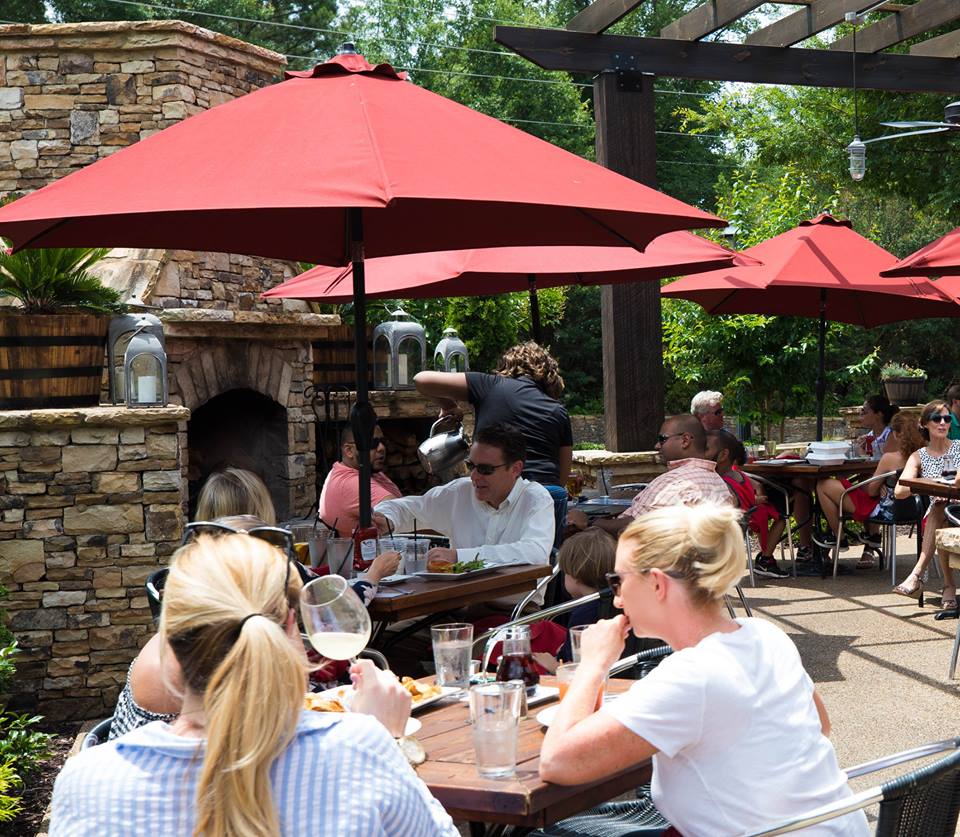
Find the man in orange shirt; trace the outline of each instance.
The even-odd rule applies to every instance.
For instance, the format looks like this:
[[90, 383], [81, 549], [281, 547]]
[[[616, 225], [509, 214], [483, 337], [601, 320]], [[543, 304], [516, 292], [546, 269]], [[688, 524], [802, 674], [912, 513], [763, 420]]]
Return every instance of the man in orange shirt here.
[[[324, 483], [319, 503], [319, 515], [329, 526], [335, 524], [339, 537], [351, 537], [359, 521], [359, 457], [352, 430], [348, 424], [343, 430], [340, 437], [341, 461], [334, 464]], [[374, 508], [380, 501], [401, 497], [401, 491], [383, 471], [386, 461], [386, 442], [382, 429], [377, 425], [374, 429], [372, 447], [370, 452], [371, 470], [371, 504]]]

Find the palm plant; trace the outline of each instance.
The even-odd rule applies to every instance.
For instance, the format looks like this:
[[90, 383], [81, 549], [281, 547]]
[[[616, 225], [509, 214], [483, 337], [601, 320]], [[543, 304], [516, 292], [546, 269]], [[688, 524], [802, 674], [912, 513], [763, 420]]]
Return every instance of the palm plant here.
[[24, 314], [47, 314], [77, 309], [97, 313], [116, 313], [125, 310], [120, 296], [115, 290], [103, 286], [98, 278], [89, 272], [90, 268], [109, 251], [105, 248], [63, 248], [27, 249], [11, 254], [0, 247], [0, 297], [9, 296], [17, 299], [23, 304]]

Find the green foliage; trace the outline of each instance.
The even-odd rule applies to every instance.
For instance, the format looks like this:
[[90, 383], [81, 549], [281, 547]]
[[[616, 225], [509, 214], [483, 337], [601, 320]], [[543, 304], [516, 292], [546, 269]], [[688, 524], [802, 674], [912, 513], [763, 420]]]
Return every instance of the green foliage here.
[[924, 378], [928, 376], [923, 369], [891, 361], [883, 365], [880, 371], [881, 380], [887, 380], [893, 378]]
[[26, 783], [50, 754], [50, 745], [52, 735], [38, 731], [34, 728], [42, 720], [41, 716], [24, 713], [4, 713], [0, 718], [0, 764], [13, 764], [22, 783]]
[[20, 812], [22, 807], [20, 797], [15, 791], [23, 785], [22, 779], [17, 773], [14, 759], [9, 758], [0, 763], [0, 822], [9, 822], [15, 819]]
[[597, 415], [604, 413], [601, 326], [601, 288], [576, 285], [567, 288], [566, 313], [562, 321], [557, 324], [549, 341], [552, 352], [558, 361], [565, 384], [564, 401], [569, 413]]
[[587, 442], [578, 442], [573, 445], [573, 450], [577, 451], [588, 450], [605, 450], [605, 445], [597, 443]]
[[104, 286], [97, 277], [89, 273], [89, 269], [110, 250], [103, 248], [44, 248], [22, 250], [11, 255], [0, 252], [0, 297], [9, 296], [18, 299], [23, 305], [25, 313], [50, 313], [72, 309], [80, 309], [104, 313], [122, 312], [123, 305], [117, 292]]

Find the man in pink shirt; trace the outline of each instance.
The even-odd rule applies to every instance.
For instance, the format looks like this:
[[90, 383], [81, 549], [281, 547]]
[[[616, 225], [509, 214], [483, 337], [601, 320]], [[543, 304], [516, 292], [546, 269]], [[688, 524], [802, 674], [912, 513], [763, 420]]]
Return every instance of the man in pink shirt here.
[[[359, 521], [359, 457], [352, 431], [348, 424], [342, 431], [340, 441], [342, 461], [335, 463], [324, 483], [319, 503], [319, 512], [321, 519], [331, 526], [335, 524], [339, 537], [351, 537]], [[401, 497], [401, 491], [383, 471], [386, 460], [386, 442], [382, 429], [377, 425], [374, 429], [372, 448], [370, 452], [371, 468], [371, 503], [372, 507], [385, 500]]]

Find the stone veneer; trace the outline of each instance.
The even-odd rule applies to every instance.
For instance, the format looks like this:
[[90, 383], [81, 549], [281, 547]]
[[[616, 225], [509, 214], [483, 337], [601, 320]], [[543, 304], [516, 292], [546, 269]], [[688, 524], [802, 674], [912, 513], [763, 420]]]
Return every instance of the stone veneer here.
[[11, 706], [42, 706], [42, 713], [53, 719], [100, 717], [111, 713], [131, 659], [154, 630], [143, 584], [149, 575], [165, 564], [181, 539], [185, 496], [179, 435], [190, 412], [181, 407], [147, 409], [103, 408], [0, 412], [0, 580], [11, 592], [4, 606], [10, 613], [9, 624], [21, 647]]

